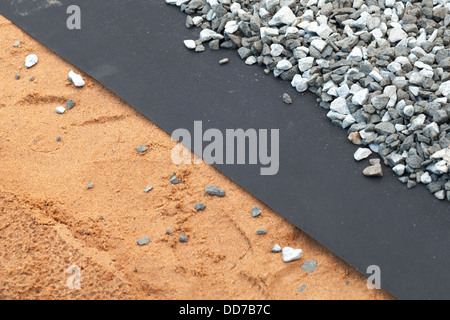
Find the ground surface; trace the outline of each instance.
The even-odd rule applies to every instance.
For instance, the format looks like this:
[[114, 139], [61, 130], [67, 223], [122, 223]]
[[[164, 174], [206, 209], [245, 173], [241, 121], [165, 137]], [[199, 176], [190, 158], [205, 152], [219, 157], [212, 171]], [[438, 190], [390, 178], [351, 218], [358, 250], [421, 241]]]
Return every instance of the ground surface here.
[[[0, 15], [0, 299], [392, 299], [387, 292], [367, 289], [366, 278], [209, 165], [175, 166], [171, 160], [171, 151], [175, 144], [168, 135], [94, 80], [84, 75], [87, 85], [80, 91], [67, 81], [67, 74], [73, 67], [29, 37]], [[270, 249], [276, 244], [304, 249], [302, 260], [287, 264], [282, 261], [280, 254], [271, 254]], [[69, 290], [65, 284], [70, 275], [65, 272], [72, 264], [81, 268], [81, 290]], [[226, 198], [211, 198], [204, 193], [204, 187], [214, 183], [227, 191]], [[77, 102], [77, 106], [63, 115], [55, 114], [55, 108], [71, 98]], [[302, 271], [301, 267], [306, 258], [318, 261], [318, 270], [311, 274]], [[39, 63], [30, 69], [24, 69], [25, 56], [32, 53], [39, 55]], [[256, 204], [264, 211], [260, 218], [252, 218], [249, 210]], [[174, 186], [169, 183], [169, 177], [173, 172], [183, 179], [182, 183]], [[138, 247], [135, 240], [147, 236], [151, 239], [149, 245]], [[206, 210], [197, 212], [192, 208], [197, 201], [206, 203]], [[135, 151], [138, 145], [147, 145], [150, 149], [142, 156]], [[189, 235], [189, 243], [178, 243], [179, 234]], [[268, 229], [267, 235], [256, 236], [258, 228]], [[142, 191], [149, 185], [155, 188], [147, 194]], [[16, 40], [22, 41], [18, 49], [12, 46]], [[308, 287], [302, 292], [297, 291], [303, 284]], [[94, 182], [94, 188], [87, 190], [89, 182]], [[166, 229], [173, 230], [173, 235], [166, 235]], [[15, 79], [15, 73], [20, 73], [20, 80]]]

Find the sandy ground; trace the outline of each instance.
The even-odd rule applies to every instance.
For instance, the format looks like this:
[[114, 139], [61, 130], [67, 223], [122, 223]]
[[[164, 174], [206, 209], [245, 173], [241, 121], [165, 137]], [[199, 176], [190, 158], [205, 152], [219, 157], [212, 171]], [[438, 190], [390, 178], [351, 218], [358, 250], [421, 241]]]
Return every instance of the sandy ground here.
[[[88, 85], [78, 90], [66, 80], [70, 69], [78, 70], [35, 41], [0, 15], [0, 299], [393, 299], [386, 291], [367, 289], [365, 277], [216, 170], [208, 165], [176, 166], [171, 162], [171, 151], [175, 144], [168, 135], [96, 81], [83, 74]], [[284, 263], [280, 255], [269, 252], [275, 243], [304, 250], [301, 261]], [[73, 264], [81, 269], [81, 289], [70, 290], [66, 284], [70, 275], [65, 271]], [[204, 187], [214, 183], [227, 191], [226, 198], [214, 198], [205, 194]], [[55, 108], [70, 98], [77, 102], [76, 107], [62, 115], [55, 114]], [[318, 270], [309, 274], [300, 268], [307, 258], [318, 261]], [[24, 67], [25, 56], [32, 53], [38, 54], [39, 63], [30, 69]], [[168, 178], [173, 172], [183, 179], [180, 185], [171, 185]], [[263, 210], [261, 217], [253, 218], [249, 212], [255, 204]], [[136, 240], [147, 235], [151, 240], [147, 246], [137, 246]], [[196, 212], [193, 208], [198, 201], [208, 205], [204, 211]], [[142, 155], [135, 150], [138, 145], [146, 145], [150, 149]], [[178, 241], [179, 234], [187, 234], [190, 240], [184, 244]], [[267, 235], [255, 235], [259, 228], [268, 229]], [[148, 193], [142, 192], [149, 184], [155, 188]], [[18, 49], [12, 46], [16, 40], [22, 41]], [[302, 293], [297, 290], [303, 285], [308, 286]], [[94, 187], [88, 191], [87, 184], [94, 182]], [[174, 234], [166, 235], [166, 229], [172, 230]], [[20, 73], [20, 80], [15, 79], [15, 73]]]

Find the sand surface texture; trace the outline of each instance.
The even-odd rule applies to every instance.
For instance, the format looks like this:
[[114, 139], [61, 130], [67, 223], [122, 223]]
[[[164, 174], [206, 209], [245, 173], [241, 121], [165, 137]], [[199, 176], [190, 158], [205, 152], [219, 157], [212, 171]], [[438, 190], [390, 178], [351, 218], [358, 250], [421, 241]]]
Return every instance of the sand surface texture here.
[[[96, 81], [88, 77], [28, 36], [6, 19], [0, 17], [0, 299], [392, 299], [384, 290], [367, 290], [366, 278], [326, 249], [213, 168], [207, 165], [175, 166], [171, 159], [171, 151], [175, 144], [168, 135]], [[275, 243], [304, 250], [300, 261], [284, 263], [280, 255], [269, 252]], [[72, 265], [79, 267], [81, 274], [81, 289], [69, 289], [66, 284], [70, 275], [65, 271]], [[66, 79], [71, 69], [82, 74], [87, 84], [79, 90]], [[213, 183], [227, 191], [225, 198], [210, 197], [203, 190]], [[306, 259], [316, 260], [319, 266], [314, 273], [307, 273], [300, 268]], [[76, 106], [62, 115], [56, 113], [55, 108], [66, 103], [68, 99], [76, 100]], [[24, 66], [25, 57], [32, 53], [39, 55], [39, 63], [28, 70]], [[254, 219], [249, 211], [256, 204], [264, 211], [260, 217]], [[183, 180], [179, 185], [169, 184], [169, 176], [174, 173]], [[206, 210], [196, 212], [193, 205], [199, 202], [206, 203]], [[137, 246], [136, 240], [149, 236], [149, 245]], [[140, 145], [146, 145], [150, 149], [142, 155], [135, 150]], [[179, 243], [179, 234], [186, 234], [190, 240], [186, 243]], [[255, 235], [259, 228], [268, 229], [267, 235]], [[148, 193], [142, 192], [148, 186], [155, 188]], [[298, 292], [301, 285], [307, 285], [306, 291]], [[22, 41], [18, 47], [12, 47], [16, 40]], [[172, 230], [174, 234], [166, 235], [166, 229]], [[86, 188], [92, 181], [93, 189]], [[14, 79], [19, 72], [20, 80]]]

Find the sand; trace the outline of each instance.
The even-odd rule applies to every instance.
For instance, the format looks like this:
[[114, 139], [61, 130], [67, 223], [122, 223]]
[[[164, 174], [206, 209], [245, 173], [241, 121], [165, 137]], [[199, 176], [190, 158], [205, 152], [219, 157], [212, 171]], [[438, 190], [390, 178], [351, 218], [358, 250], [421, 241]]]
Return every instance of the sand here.
[[[168, 135], [103, 86], [41, 45], [0, 15], [0, 295], [0, 299], [393, 299], [384, 290], [368, 290], [364, 276], [209, 165], [173, 165], [171, 151], [175, 144]], [[304, 249], [302, 260], [284, 264], [280, 255], [269, 251], [276, 244]], [[67, 284], [70, 274], [65, 272], [72, 265], [79, 267], [81, 274], [81, 289], [69, 289]], [[71, 69], [83, 76], [87, 84], [83, 89], [76, 89], [66, 78]], [[228, 192], [224, 198], [210, 197], [203, 190], [210, 184], [218, 185]], [[69, 99], [74, 99], [78, 105], [61, 116], [54, 110]], [[306, 259], [316, 260], [319, 266], [314, 273], [307, 273], [300, 268]], [[39, 63], [28, 70], [24, 66], [25, 57], [32, 52], [38, 55]], [[261, 217], [253, 218], [250, 211], [255, 204], [263, 210]], [[179, 185], [170, 185], [169, 176], [174, 173], [183, 180]], [[143, 237], [150, 237], [149, 245], [138, 246], [135, 241]], [[196, 212], [193, 205], [204, 201], [207, 209]], [[150, 149], [142, 155], [135, 150], [140, 145], [146, 145]], [[184, 244], [178, 241], [179, 234], [187, 234], [190, 240]], [[258, 228], [268, 229], [267, 235], [255, 235]], [[155, 188], [148, 193], [142, 192], [149, 184]], [[12, 48], [15, 40], [21, 40], [20, 47]], [[308, 286], [302, 293], [297, 290], [303, 285]], [[166, 235], [166, 229], [172, 230], [174, 234]], [[92, 182], [95, 186], [88, 190], [87, 185]], [[16, 81], [15, 73], [22, 77]]]

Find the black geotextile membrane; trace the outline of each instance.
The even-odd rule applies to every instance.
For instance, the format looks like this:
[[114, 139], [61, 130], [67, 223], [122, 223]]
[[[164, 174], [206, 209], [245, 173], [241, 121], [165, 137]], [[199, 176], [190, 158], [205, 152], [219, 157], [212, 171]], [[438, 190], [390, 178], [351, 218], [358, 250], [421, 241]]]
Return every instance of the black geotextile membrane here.
[[[386, 166], [383, 178], [368, 178], [362, 175], [362, 170], [369, 165], [368, 161], [354, 162], [353, 155], [357, 148], [348, 141], [346, 131], [332, 125], [326, 116], [326, 111], [317, 106], [314, 93], [299, 94], [286, 82], [264, 74], [262, 66], [246, 66], [235, 51], [225, 50], [195, 53], [185, 48], [182, 40], [198, 38], [199, 29], [191, 30], [185, 28], [185, 16], [178, 7], [167, 5], [164, 0], [60, 0], [57, 6], [46, 0], [24, 1], [1, 0], [0, 13], [50, 49], [106, 86], [169, 134], [179, 128], [189, 129], [193, 135], [194, 121], [203, 121], [203, 131], [214, 127], [225, 133], [225, 129], [280, 129], [280, 165], [278, 175], [260, 176], [260, 165], [214, 165], [219, 170], [365, 275], [369, 265], [378, 265], [381, 270], [381, 286], [399, 299], [450, 299], [450, 212], [448, 202], [440, 202], [422, 186], [408, 190]], [[66, 26], [68, 5], [78, 5], [81, 9], [81, 30], [69, 30]], [[281, 97], [284, 92], [290, 93], [294, 101], [292, 105], [283, 104]], [[229, 64], [221, 66], [217, 62], [226, 56], [231, 60]], [[250, 214], [250, 208], [242, 207], [243, 212]], [[278, 232], [269, 228], [269, 234]]]

